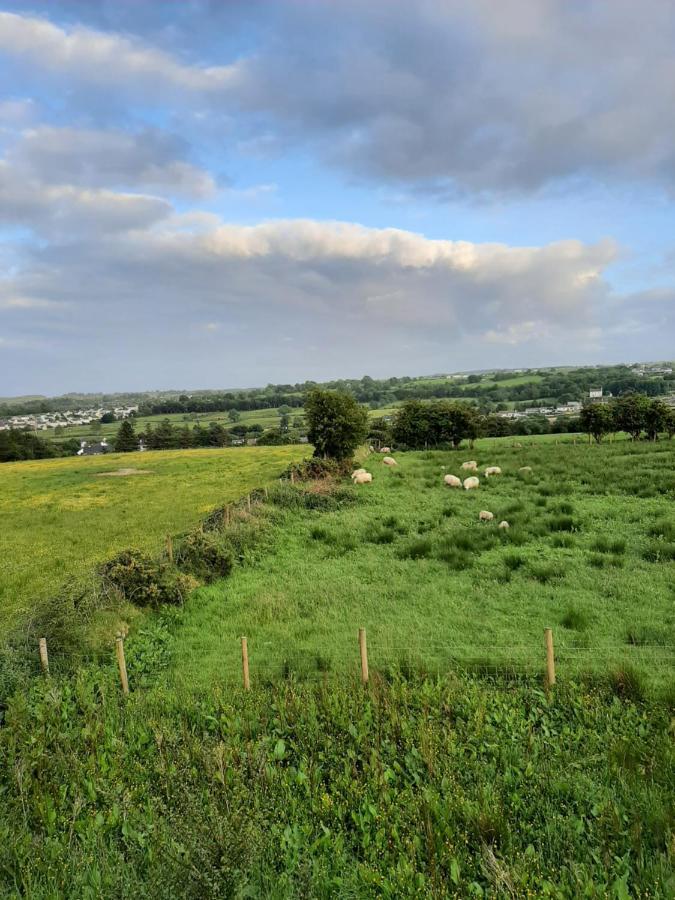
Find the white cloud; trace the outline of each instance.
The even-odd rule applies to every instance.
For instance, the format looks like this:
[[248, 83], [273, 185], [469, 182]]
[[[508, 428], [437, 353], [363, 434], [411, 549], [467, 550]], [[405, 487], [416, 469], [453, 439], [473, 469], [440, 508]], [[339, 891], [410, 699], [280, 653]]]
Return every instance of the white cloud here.
[[156, 93], [165, 89], [193, 92], [219, 92], [231, 88], [238, 78], [237, 64], [209, 67], [185, 64], [168, 54], [132, 38], [82, 27], [63, 29], [42, 18], [0, 12], [0, 51], [26, 60], [33, 65], [52, 72], [75, 77], [93, 85], [127, 86], [139, 90], [149, 89]]

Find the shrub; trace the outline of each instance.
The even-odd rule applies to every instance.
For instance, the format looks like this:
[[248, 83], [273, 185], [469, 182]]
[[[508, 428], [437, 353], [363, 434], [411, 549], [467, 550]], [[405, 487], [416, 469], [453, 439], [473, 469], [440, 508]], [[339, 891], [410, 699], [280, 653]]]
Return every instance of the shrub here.
[[352, 487], [338, 487], [331, 491], [315, 491], [294, 487], [289, 484], [284, 484], [273, 488], [269, 493], [269, 501], [277, 507], [295, 510], [303, 509], [321, 511], [330, 511], [335, 510], [348, 503], [354, 503], [358, 501], [356, 493]]
[[228, 576], [231, 572], [234, 564], [234, 558], [231, 548], [225, 544], [225, 539], [217, 532], [204, 532], [198, 530], [189, 534], [180, 545], [176, 554], [176, 561], [194, 574], [208, 581]]
[[353, 458], [338, 460], [330, 458], [323, 459], [316, 456], [298, 463], [291, 464], [283, 474], [290, 480], [292, 473], [295, 479], [302, 481], [332, 478], [336, 479], [350, 475], [355, 467]]
[[101, 566], [100, 573], [104, 586], [116, 592], [122, 597], [138, 606], [156, 608], [164, 604], [179, 604], [183, 602], [187, 594], [194, 586], [194, 582], [165, 563], [157, 562], [139, 551], [131, 549], [123, 551]]

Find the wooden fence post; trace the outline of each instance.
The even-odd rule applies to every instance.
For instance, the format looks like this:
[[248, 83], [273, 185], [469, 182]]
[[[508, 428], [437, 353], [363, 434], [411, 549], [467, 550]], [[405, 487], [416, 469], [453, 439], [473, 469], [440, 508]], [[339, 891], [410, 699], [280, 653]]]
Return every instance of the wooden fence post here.
[[120, 634], [116, 639], [116, 654], [118, 665], [123, 694], [128, 695], [129, 693], [129, 687], [126, 666], [124, 651], [124, 639]]
[[546, 654], [546, 685], [548, 689], [556, 683], [553, 637], [552, 628], [545, 628], [544, 631]]
[[42, 670], [44, 675], [49, 675], [49, 663], [48, 656], [47, 643], [46, 638], [39, 638], [39, 648], [40, 658]]
[[250, 514], [251, 510], [251, 495], [250, 492], [247, 496], [247, 503], [248, 511]]
[[361, 668], [361, 679], [363, 684], [367, 684], [369, 680], [369, 674], [367, 650], [366, 628], [359, 628], [358, 637], [359, 641]]
[[171, 534], [167, 534], [166, 539], [166, 550], [167, 556], [169, 563], [173, 563], [174, 558], [173, 549], [173, 539]]
[[295, 480], [295, 475], [294, 470], [291, 470], [290, 476], [290, 480], [291, 484], [294, 484]]
[[242, 666], [243, 680], [244, 691], [250, 691], [249, 664], [247, 642], [247, 638], [243, 635], [241, 638]]

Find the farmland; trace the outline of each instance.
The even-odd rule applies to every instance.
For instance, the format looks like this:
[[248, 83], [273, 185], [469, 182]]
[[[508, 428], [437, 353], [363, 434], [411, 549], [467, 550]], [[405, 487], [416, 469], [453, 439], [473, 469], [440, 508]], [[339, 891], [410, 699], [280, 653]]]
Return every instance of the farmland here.
[[[672, 860], [675, 796], [672, 730], [673, 673], [674, 445], [666, 441], [593, 445], [549, 439], [480, 440], [472, 451], [400, 453], [391, 471], [376, 453], [361, 460], [375, 475], [372, 485], [274, 481], [275, 474], [307, 448], [182, 451], [8, 465], [14, 542], [2, 555], [25, 559], [22, 584], [38, 584], [69, 527], [79, 541], [49, 574], [50, 584], [129, 544], [157, 553], [165, 532], [189, 529], [210, 509], [268, 481], [268, 497], [219, 521], [217, 539], [240, 549], [231, 575], [198, 588], [182, 606], [137, 612], [125, 643], [132, 695], [121, 697], [111, 650], [69, 672], [58, 665], [49, 679], [34, 678], [0, 706], [0, 892], [9, 896], [522, 897], [671, 897], [675, 888]], [[469, 457], [504, 470], [471, 492], [446, 488], [441, 480]], [[558, 685], [544, 692], [542, 628], [554, 628]], [[372, 679], [367, 689], [359, 682], [356, 630], [366, 627]], [[241, 691], [240, 635], [248, 637], [252, 691]], [[153, 475], [97, 477], [121, 466], [148, 469]], [[42, 558], [28, 552], [34, 527], [44, 547]], [[36, 513], [51, 512], [59, 528], [36, 525]], [[481, 508], [495, 512], [493, 523], [478, 522]]]
[[[0, 537], [0, 552], [3, 562], [0, 583], [0, 633], [38, 600], [57, 593], [64, 582], [84, 575], [96, 564], [128, 545], [155, 552], [167, 533], [183, 530], [216, 504], [230, 501], [278, 476], [288, 463], [306, 454], [306, 447], [259, 448], [150, 452], [23, 462], [4, 465], [0, 471], [0, 515], [3, 525]], [[105, 475], [120, 469], [140, 470], [141, 474], [113, 477]]]
[[[355, 668], [355, 629], [366, 626], [374, 664], [445, 671], [449, 665], [485, 663], [518, 672], [542, 670], [542, 628], [553, 626], [560, 669], [567, 676], [583, 671], [635, 666], [648, 683], [665, 688], [673, 677], [675, 626], [673, 611], [675, 528], [672, 513], [675, 479], [673, 444], [618, 444], [598, 447], [537, 441], [519, 450], [502, 441], [483, 441], [473, 451], [481, 466], [499, 462], [505, 474], [482, 481], [479, 491], [467, 492], [442, 487], [442, 474], [460, 470], [457, 452], [400, 453], [398, 468], [389, 472], [374, 455], [365, 463], [373, 467], [375, 482], [359, 489], [355, 500], [326, 513], [282, 508], [274, 509], [275, 551], [224, 581], [202, 588], [184, 610], [175, 645], [173, 677], [198, 689], [219, 679], [238, 677], [238, 635], [248, 634], [252, 666], [263, 679], [291, 671], [302, 676]], [[480, 509], [494, 511], [495, 521], [487, 525], [477, 520]], [[512, 527], [501, 533], [494, 524], [505, 518]], [[518, 473], [521, 464], [533, 467], [531, 476]]]

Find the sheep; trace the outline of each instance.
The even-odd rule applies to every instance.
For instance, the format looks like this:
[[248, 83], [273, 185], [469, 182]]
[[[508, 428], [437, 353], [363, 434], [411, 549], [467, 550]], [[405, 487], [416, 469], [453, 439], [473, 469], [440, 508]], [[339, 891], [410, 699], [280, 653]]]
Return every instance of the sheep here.
[[483, 522], [484, 521], [490, 521], [494, 519], [494, 515], [492, 512], [485, 510], [481, 510], [479, 514], [479, 521]]
[[387, 454], [391, 452], [390, 448], [388, 447], [382, 447], [379, 452], [385, 454]]
[[371, 473], [367, 472], [358, 472], [353, 478], [353, 484], [358, 485], [372, 483], [373, 478]]
[[501, 529], [505, 530], [509, 529], [510, 526], [508, 522], [509, 521], [503, 520], [499, 523], [498, 528]]
[[502, 474], [502, 469], [498, 466], [490, 466], [492, 467], [487, 467], [484, 474], [486, 478], [492, 475], [498, 475]]
[[522, 466], [524, 467], [520, 467], [518, 471], [521, 473], [526, 474], [531, 474], [533, 469], [529, 466]]
[[444, 477], [444, 484], [450, 487], [461, 487], [462, 484], [461, 479], [454, 475], [450, 474], [446, 474]]
[[357, 475], [365, 473], [367, 470], [364, 468], [359, 468], [355, 470], [351, 473], [351, 478], [354, 479]]
[[478, 477], [472, 476], [464, 480], [463, 485], [464, 489], [467, 490], [478, 488], [480, 483]]
[[467, 471], [477, 471], [477, 461], [468, 461], [461, 464], [461, 469]]
[[390, 466], [396, 466], [397, 462], [392, 457], [388, 456], [387, 456], [382, 459], [382, 463], [385, 465]]

